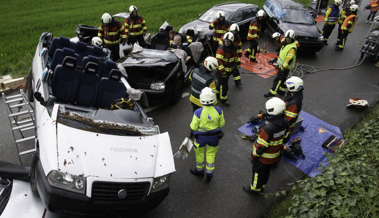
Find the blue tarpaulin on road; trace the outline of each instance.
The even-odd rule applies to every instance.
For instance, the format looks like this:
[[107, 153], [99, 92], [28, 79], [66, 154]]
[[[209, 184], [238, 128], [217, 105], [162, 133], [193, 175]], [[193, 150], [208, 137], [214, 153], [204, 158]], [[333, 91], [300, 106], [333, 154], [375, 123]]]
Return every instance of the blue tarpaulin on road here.
[[[290, 135], [290, 141], [294, 140], [294, 139], [299, 137], [302, 139], [301, 144], [303, 152], [306, 158], [304, 159], [296, 155], [298, 160], [289, 159], [283, 156], [281, 157], [298, 168], [311, 177], [314, 177], [322, 172], [318, 169], [320, 164], [324, 166], [329, 165], [327, 158], [324, 154], [326, 152], [330, 152], [330, 149], [326, 149], [322, 147], [322, 144], [332, 135], [336, 136], [338, 139], [343, 138], [340, 128], [327, 123], [303, 111], [301, 111], [300, 115], [303, 119], [302, 127], [306, 128], [304, 131], [300, 130]], [[237, 129], [246, 135], [254, 135], [252, 129], [256, 124], [246, 124]]]

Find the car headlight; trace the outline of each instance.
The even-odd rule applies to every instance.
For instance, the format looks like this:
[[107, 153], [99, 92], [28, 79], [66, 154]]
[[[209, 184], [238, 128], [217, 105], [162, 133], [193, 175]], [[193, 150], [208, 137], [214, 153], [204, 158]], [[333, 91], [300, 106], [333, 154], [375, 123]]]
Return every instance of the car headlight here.
[[84, 177], [74, 176], [70, 174], [64, 173], [57, 171], [53, 170], [48, 174], [47, 179], [50, 185], [54, 187], [77, 193], [84, 194], [85, 194], [86, 181]]
[[156, 178], [154, 178], [151, 190], [151, 193], [157, 192], [166, 188], [169, 186], [170, 174]]
[[165, 89], [165, 85], [164, 82], [154, 82], [156, 83], [152, 83], [150, 86], [151, 89], [156, 90], [163, 90]]
[[322, 36], [318, 38], [317, 41], [324, 41], [324, 37]]

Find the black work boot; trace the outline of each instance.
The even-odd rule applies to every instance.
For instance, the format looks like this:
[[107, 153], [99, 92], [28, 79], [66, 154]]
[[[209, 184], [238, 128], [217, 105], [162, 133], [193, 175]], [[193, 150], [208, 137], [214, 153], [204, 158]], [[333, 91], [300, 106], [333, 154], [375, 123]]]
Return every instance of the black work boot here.
[[244, 191], [250, 194], [259, 196], [260, 194], [260, 192], [251, 190], [250, 187], [250, 185], [244, 185], [243, 188]]
[[270, 92], [266, 93], [268, 94], [264, 94], [264, 97], [268, 98], [271, 97], [275, 97], [275, 95], [274, 95]]
[[255, 63], [259, 63], [258, 62], [256, 59], [252, 58], [250, 58], [250, 61]]
[[197, 170], [195, 167], [194, 169], [190, 169], [191, 174], [195, 175], [196, 176], [203, 177], [204, 175], [204, 171], [197, 171]]
[[209, 176], [207, 173], [206, 179], [206, 183], [210, 183], [212, 179], [213, 176]]
[[230, 106], [230, 102], [229, 104], [228, 100], [221, 100], [221, 103], [226, 106]]
[[240, 86], [244, 84], [240, 81], [242, 80], [236, 80], [234, 81], [236, 86]]
[[244, 55], [245, 57], [249, 58], [250, 54], [251, 53], [245, 52]]

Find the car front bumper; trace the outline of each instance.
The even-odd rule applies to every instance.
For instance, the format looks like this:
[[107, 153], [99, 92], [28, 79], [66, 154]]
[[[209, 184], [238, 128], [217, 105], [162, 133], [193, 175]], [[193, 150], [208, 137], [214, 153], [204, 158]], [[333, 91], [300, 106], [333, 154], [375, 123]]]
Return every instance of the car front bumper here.
[[143, 213], [153, 209], [161, 203], [169, 193], [169, 188], [167, 188], [155, 193], [150, 193], [146, 198], [144, 202], [135, 204], [95, 204], [93, 200], [85, 195], [71, 192], [50, 186], [45, 175], [40, 162], [38, 162], [37, 173], [37, 181], [36, 181], [39, 194], [44, 205], [49, 211], [58, 214], [76, 217], [101, 217], [118, 216]]

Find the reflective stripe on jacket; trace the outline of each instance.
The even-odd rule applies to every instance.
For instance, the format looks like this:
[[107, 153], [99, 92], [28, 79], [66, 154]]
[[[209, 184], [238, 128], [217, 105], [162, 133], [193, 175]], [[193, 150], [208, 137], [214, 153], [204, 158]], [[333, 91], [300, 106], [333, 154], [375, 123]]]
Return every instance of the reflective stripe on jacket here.
[[356, 16], [355, 14], [351, 14], [345, 18], [344, 22], [341, 27], [341, 30], [344, 31], [349, 31], [350, 34], [353, 30], [356, 22]]
[[130, 15], [126, 20], [125, 18], [125, 32], [127, 36], [128, 32], [130, 36], [138, 36], [144, 34], [142, 33], [147, 31], [147, 29], [145, 21], [142, 16], [138, 15], [137, 16], [136, 18], [132, 18]]
[[221, 23], [217, 18], [216, 20], [212, 22], [209, 26], [213, 29], [214, 32], [213, 37], [213, 41], [215, 42], [219, 42], [220, 38], [227, 32], [229, 31], [230, 26], [231, 26], [229, 22], [224, 19]]
[[[206, 87], [208, 87], [214, 90], [215, 92], [216, 88], [213, 76], [211, 74], [204, 65], [201, 65], [200, 68], [195, 68], [193, 72], [190, 76], [191, 84], [191, 92], [190, 101], [195, 104], [201, 107], [202, 107], [202, 105], [200, 101], [200, 94], [202, 89]], [[217, 101], [213, 105], [217, 105]]]
[[247, 40], [258, 40], [259, 38], [259, 34], [261, 31], [261, 25], [258, 18], [256, 17], [254, 17], [251, 22], [249, 28], [248, 34], [247, 36]]
[[371, 6], [370, 9], [371, 12], [374, 12], [379, 10], [379, 7], [378, 0], [371, 0], [370, 5]]
[[225, 124], [225, 122], [223, 112], [220, 107], [214, 106], [203, 106], [202, 108], [198, 109], [194, 112], [194, 115], [192, 121], [190, 125], [191, 129], [195, 131], [195, 134], [202, 134], [216, 132], [221, 130], [221, 129]]
[[339, 13], [340, 13], [339, 7], [334, 4], [332, 6], [328, 8], [325, 14], [324, 22], [327, 24], [332, 25], [337, 23], [339, 17]]
[[225, 45], [221, 45], [218, 49], [216, 53], [216, 57], [219, 63], [219, 65], [218, 70], [223, 74], [228, 73], [226, 74], [231, 74], [231, 73], [233, 69], [236, 65], [239, 66], [241, 65], [240, 58], [237, 53], [236, 50], [236, 48], [234, 44], [231, 44], [228, 49]]
[[[282, 47], [280, 51], [279, 57], [277, 62], [280, 68], [281, 67], [283, 69], [287, 69], [289, 70], [294, 69], [296, 60], [296, 41], [292, 42], [292, 43]], [[290, 50], [293, 49], [293, 51]]]
[[282, 115], [278, 115], [274, 118], [271, 118], [269, 122], [265, 126], [261, 127], [259, 135], [252, 152], [250, 157], [254, 159], [258, 158], [259, 161], [264, 164], [274, 164], [280, 160], [280, 154], [283, 146], [289, 139], [289, 124], [286, 118]]
[[98, 36], [103, 39], [104, 43], [108, 45], [110, 45], [117, 44], [121, 42], [121, 39], [126, 39], [126, 35], [124, 33], [124, 27], [121, 22], [117, 21], [118, 20], [113, 20], [111, 23], [105, 26], [102, 23], [101, 25], [98, 32]]

